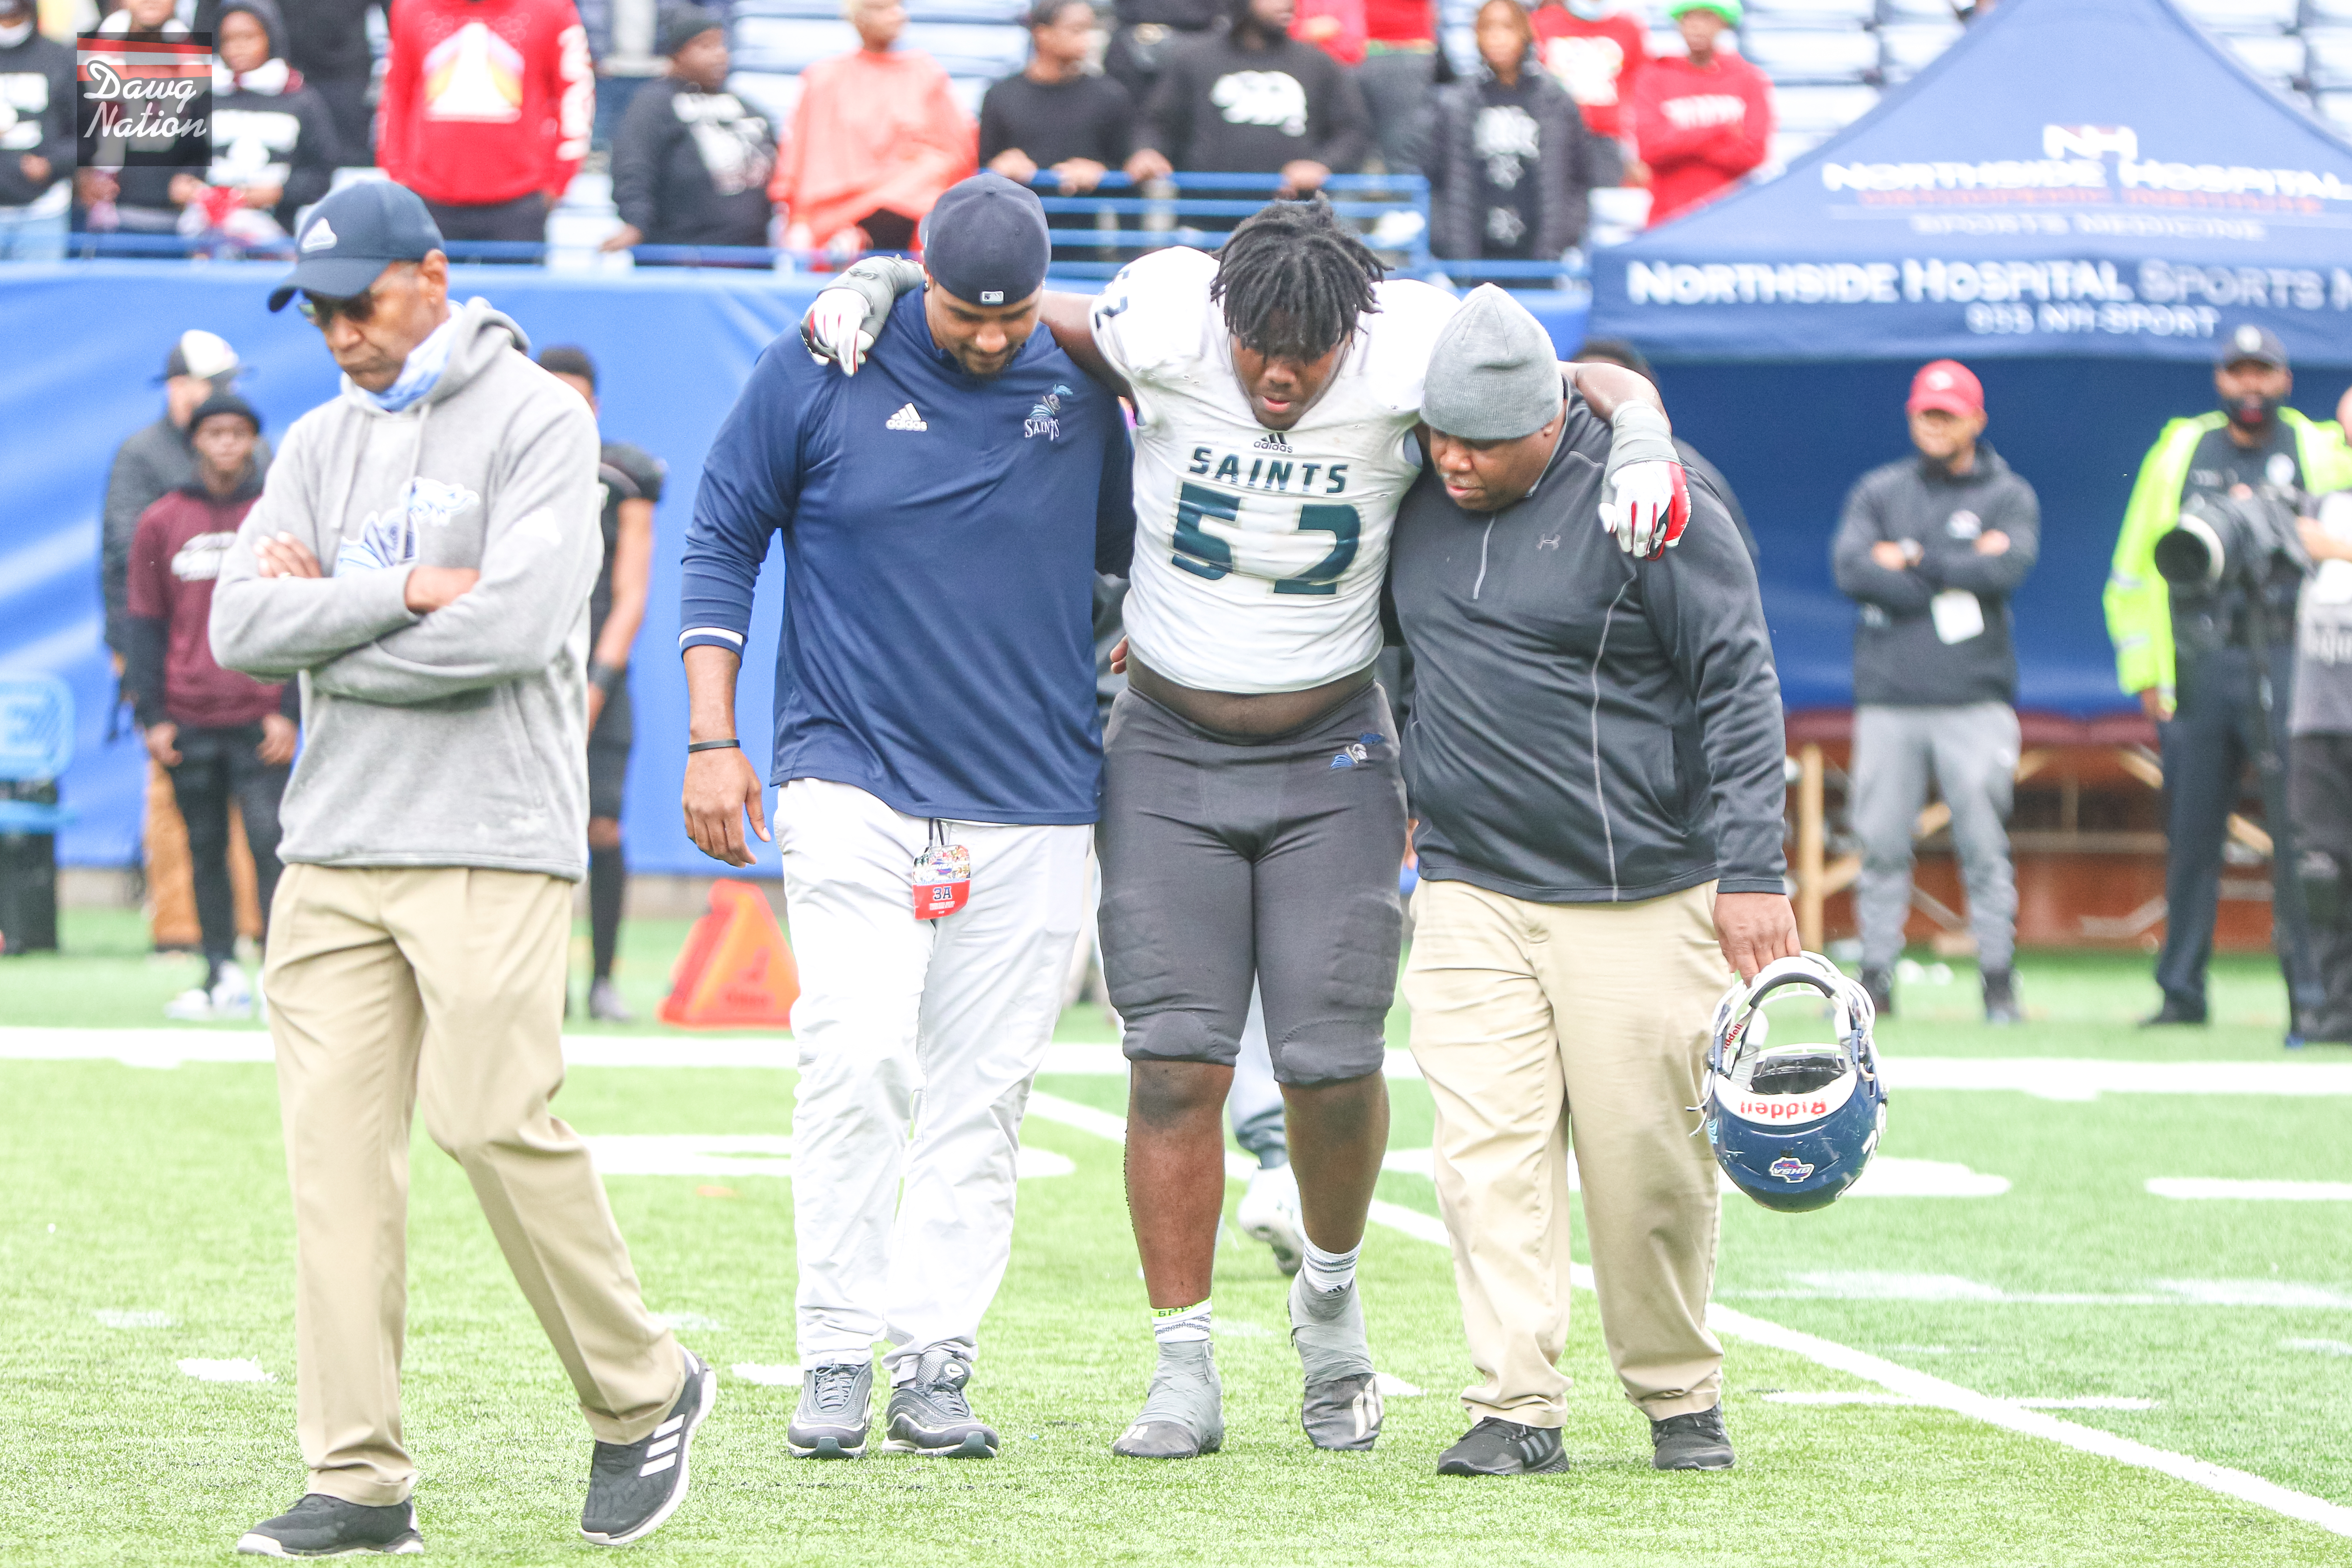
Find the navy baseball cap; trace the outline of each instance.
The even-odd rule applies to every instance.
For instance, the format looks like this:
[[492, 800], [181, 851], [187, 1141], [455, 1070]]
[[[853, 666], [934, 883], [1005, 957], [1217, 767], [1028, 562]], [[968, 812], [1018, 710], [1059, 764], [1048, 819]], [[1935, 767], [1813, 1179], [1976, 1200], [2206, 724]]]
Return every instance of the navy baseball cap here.
[[421, 196], [388, 180], [370, 180], [347, 186], [319, 202], [301, 226], [297, 241], [298, 264], [268, 298], [270, 310], [279, 310], [299, 290], [340, 300], [363, 294], [386, 265], [395, 261], [418, 260], [443, 247], [444, 241]]
[[940, 195], [923, 225], [923, 262], [931, 278], [957, 300], [977, 306], [1002, 306], [1026, 300], [1042, 287], [1052, 246], [1040, 198], [1029, 188], [995, 173], [984, 172], [961, 181]]
[[2282, 342], [2273, 331], [2252, 323], [2236, 326], [2226, 335], [2216, 355], [2216, 365], [2224, 368], [2241, 363], [2252, 361], [2277, 370], [2289, 368], [2288, 356]]

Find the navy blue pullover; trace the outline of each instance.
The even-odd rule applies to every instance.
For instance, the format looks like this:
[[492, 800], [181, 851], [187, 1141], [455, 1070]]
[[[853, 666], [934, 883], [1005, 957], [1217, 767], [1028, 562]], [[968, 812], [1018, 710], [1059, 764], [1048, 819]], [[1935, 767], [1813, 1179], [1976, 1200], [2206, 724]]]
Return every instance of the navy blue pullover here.
[[792, 331], [765, 350], [709, 453], [684, 552], [680, 648], [711, 645], [747, 654], [754, 585], [772, 532], [782, 532], [787, 575], [776, 665], [772, 785], [813, 777], [856, 785], [909, 816], [1018, 825], [1088, 823], [1097, 819], [1101, 770], [1091, 623], [1095, 572], [1125, 574], [1132, 550], [1131, 457], [1124, 416], [1116, 398], [1081, 374], [1040, 327], [1000, 375], [977, 379], [934, 345], [919, 289], [902, 298], [865, 368], [854, 378], [814, 363]]

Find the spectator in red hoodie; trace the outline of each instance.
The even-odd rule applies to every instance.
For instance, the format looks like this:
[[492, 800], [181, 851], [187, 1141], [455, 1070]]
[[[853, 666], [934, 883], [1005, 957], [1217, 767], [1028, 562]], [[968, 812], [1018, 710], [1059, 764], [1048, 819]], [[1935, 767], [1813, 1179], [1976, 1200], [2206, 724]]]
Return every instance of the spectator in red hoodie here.
[[394, 0], [377, 138], [377, 161], [392, 179], [422, 195], [446, 240], [543, 242], [548, 213], [561, 198], [587, 150], [595, 101], [593, 69], [584, 30], [572, 0]]
[[235, 963], [236, 910], [229, 868], [229, 805], [236, 801], [250, 847], [265, 923], [278, 874], [279, 806], [296, 749], [293, 690], [221, 668], [213, 656], [208, 631], [212, 594], [223, 557], [262, 489], [257, 452], [260, 418], [235, 392], [216, 391], [193, 412], [189, 426], [194, 477], [146, 508], [134, 536], [128, 582], [131, 686], [148, 752], [169, 773], [177, 804], [184, 818], [206, 971], [203, 984], [167, 1005], [168, 1016], [190, 1020], [250, 1016], [252, 991]]
[[1765, 161], [1772, 128], [1771, 88], [1761, 71], [1734, 53], [1717, 47], [1722, 34], [1742, 21], [1742, 0], [1677, 0], [1669, 10], [1689, 50], [1686, 58], [1663, 55], [1648, 62], [1636, 80], [1633, 95], [1634, 128], [1640, 158], [1649, 166], [1653, 200], [1649, 222], [1653, 226], [1717, 197]]
[[1546, 68], [1580, 105], [1587, 129], [1594, 134], [1595, 176], [1599, 184], [1641, 184], [1640, 170], [1628, 171], [1626, 151], [1633, 132], [1626, 109], [1633, 85], [1648, 58], [1646, 28], [1639, 13], [1611, 0], [1556, 0], [1534, 11], [1533, 19]]

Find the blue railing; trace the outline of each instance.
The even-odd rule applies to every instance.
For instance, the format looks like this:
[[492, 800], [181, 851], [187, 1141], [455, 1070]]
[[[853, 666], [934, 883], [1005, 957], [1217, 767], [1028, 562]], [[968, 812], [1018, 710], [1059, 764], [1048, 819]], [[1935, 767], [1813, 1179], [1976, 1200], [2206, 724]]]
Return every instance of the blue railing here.
[[[1107, 278], [1137, 255], [1175, 244], [1215, 249], [1233, 227], [1273, 199], [1284, 182], [1276, 174], [1188, 173], [1142, 185], [1112, 173], [1091, 193], [1064, 195], [1053, 175], [1042, 171], [1033, 183], [1045, 210], [1055, 249], [1054, 272], [1068, 278]], [[1492, 280], [1512, 287], [1575, 287], [1582, 268], [1559, 262], [1441, 260], [1429, 253], [1430, 193], [1421, 175], [1332, 175], [1321, 188], [1337, 216], [1363, 233], [1368, 242], [1398, 273], [1466, 283]], [[293, 254], [291, 239], [241, 247], [214, 237], [153, 233], [77, 233], [66, 242], [68, 257], [230, 258], [289, 260]], [[822, 273], [842, 265], [841, 258], [813, 251], [759, 247], [640, 245], [628, 251], [638, 265]], [[592, 247], [567, 243], [451, 241], [443, 247], [453, 261], [515, 264], [569, 263], [593, 267], [597, 253]]]

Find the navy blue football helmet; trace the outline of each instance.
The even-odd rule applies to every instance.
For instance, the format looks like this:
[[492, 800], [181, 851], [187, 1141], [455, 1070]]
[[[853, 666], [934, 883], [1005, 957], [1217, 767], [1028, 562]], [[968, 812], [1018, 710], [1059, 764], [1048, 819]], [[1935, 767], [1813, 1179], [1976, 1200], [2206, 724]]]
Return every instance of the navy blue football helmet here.
[[[1860, 1177], [1884, 1133], [1887, 1098], [1872, 1042], [1874, 1009], [1864, 989], [1820, 955], [1808, 952], [1767, 965], [1752, 982], [1734, 983], [1717, 1007], [1701, 1099], [1705, 1130], [1721, 1169], [1734, 1184], [1767, 1208], [1801, 1213], [1830, 1205]], [[1817, 991], [1830, 1003], [1830, 1043], [1769, 1044], [1770, 1023], [1762, 1008], [1772, 994], [1797, 986]]]

